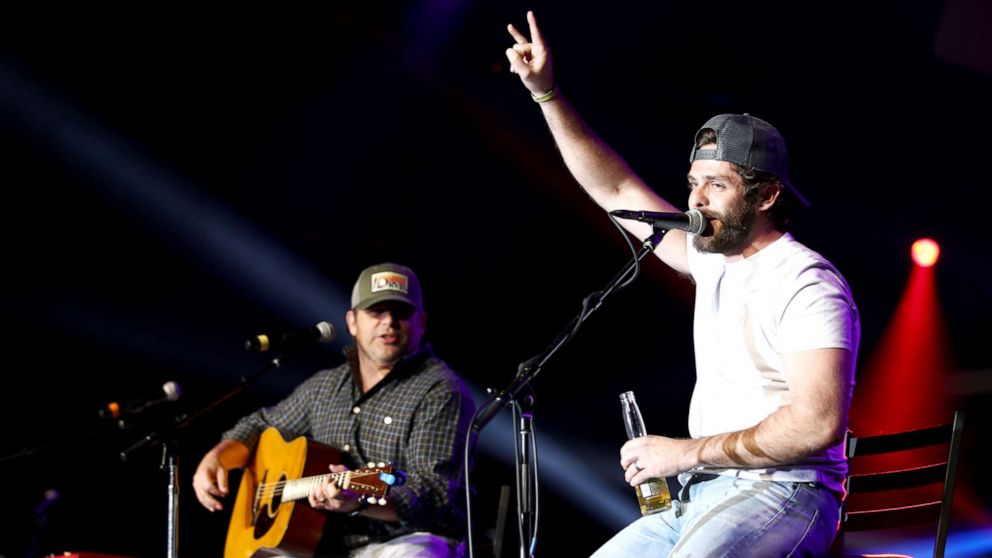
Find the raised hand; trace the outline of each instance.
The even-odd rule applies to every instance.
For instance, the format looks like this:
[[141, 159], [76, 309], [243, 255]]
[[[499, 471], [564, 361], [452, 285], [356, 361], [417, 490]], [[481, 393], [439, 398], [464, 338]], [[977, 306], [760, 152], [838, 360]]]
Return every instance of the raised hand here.
[[524, 84], [533, 95], [538, 96], [542, 95], [553, 89], [555, 85], [553, 75], [551, 53], [541, 34], [535, 17], [532, 11], [527, 11], [527, 17], [531, 41], [512, 24], [508, 24], [507, 29], [515, 41], [514, 45], [505, 51], [510, 64], [511, 72], [518, 74]]

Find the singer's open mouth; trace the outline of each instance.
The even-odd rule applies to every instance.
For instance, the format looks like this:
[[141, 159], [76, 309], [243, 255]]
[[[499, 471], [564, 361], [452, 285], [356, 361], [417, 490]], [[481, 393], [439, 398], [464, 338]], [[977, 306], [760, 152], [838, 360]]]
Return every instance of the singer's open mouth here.
[[719, 219], [708, 215], [703, 214], [706, 221], [706, 225], [703, 231], [698, 235], [704, 237], [709, 237], [713, 236], [715, 232], [714, 228], [714, 224], [719, 221]]

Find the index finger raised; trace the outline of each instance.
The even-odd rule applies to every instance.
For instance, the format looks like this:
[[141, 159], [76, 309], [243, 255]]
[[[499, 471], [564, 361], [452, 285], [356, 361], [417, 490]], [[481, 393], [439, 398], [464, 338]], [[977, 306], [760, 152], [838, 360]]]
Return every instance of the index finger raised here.
[[531, 38], [533, 43], [543, 46], [544, 44], [544, 40], [537, 23], [536, 17], [532, 11], [528, 11], [527, 16]]

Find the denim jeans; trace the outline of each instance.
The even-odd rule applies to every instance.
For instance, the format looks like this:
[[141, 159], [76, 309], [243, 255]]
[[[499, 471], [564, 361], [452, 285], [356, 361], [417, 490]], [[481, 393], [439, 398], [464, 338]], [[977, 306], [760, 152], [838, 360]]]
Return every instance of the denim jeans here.
[[731, 476], [720, 476], [714, 479], [689, 486], [684, 502], [673, 499], [673, 506], [666, 511], [640, 518], [626, 527], [593, 554], [593, 558], [660, 557], [727, 558], [750, 557], [763, 558], [817, 556], [826, 555], [838, 528], [839, 504], [830, 491], [814, 483], [803, 483], [745, 479]]
[[363, 547], [349, 555], [353, 558], [460, 558], [465, 555], [465, 544], [434, 534], [426, 532], [416, 532], [392, 539], [383, 543], [374, 543]]

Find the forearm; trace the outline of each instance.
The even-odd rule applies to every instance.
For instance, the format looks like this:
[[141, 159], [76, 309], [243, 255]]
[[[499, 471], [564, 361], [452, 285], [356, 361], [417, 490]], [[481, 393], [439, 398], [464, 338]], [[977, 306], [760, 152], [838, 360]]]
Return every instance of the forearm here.
[[217, 459], [220, 464], [226, 469], [238, 468], [243, 467], [247, 464], [251, 452], [250, 448], [240, 441], [232, 439], [224, 439], [209, 451], [209, 455]]
[[649, 190], [623, 159], [590, 128], [567, 98], [560, 91], [552, 101], [541, 103], [542, 112], [567, 167], [586, 192], [601, 206], [608, 210], [616, 209], [638, 197], [643, 198], [637, 208], [677, 211], [675, 207]]
[[[679, 212], [676, 207], [658, 195], [637, 176], [625, 161], [588, 126], [567, 99], [559, 93], [553, 100], [541, 104], [544, 116], [569, 171], [592, 199], [605, 210], [628, 209], [667, 212]], [[685, 251], [686, 234], [681, 231], [670, 231], [656, 250], [656, 255], [667, 264], [683, 274], [688, 272]], [[655, 232], [649, 224], [623, 219], [620, 224], [638, 238], [645, 239]]]
[[683, 441], [678, 469], [682, 471], [701, 466], [715, 467], [752, 468], [774, 467], [796, 463], [819, 453], [840, 442], [844, 432], [839, 417], [819, 415], [798, 410], [795, 406], [788, 405], [779, 409], [753, 427], [743, 430]]

